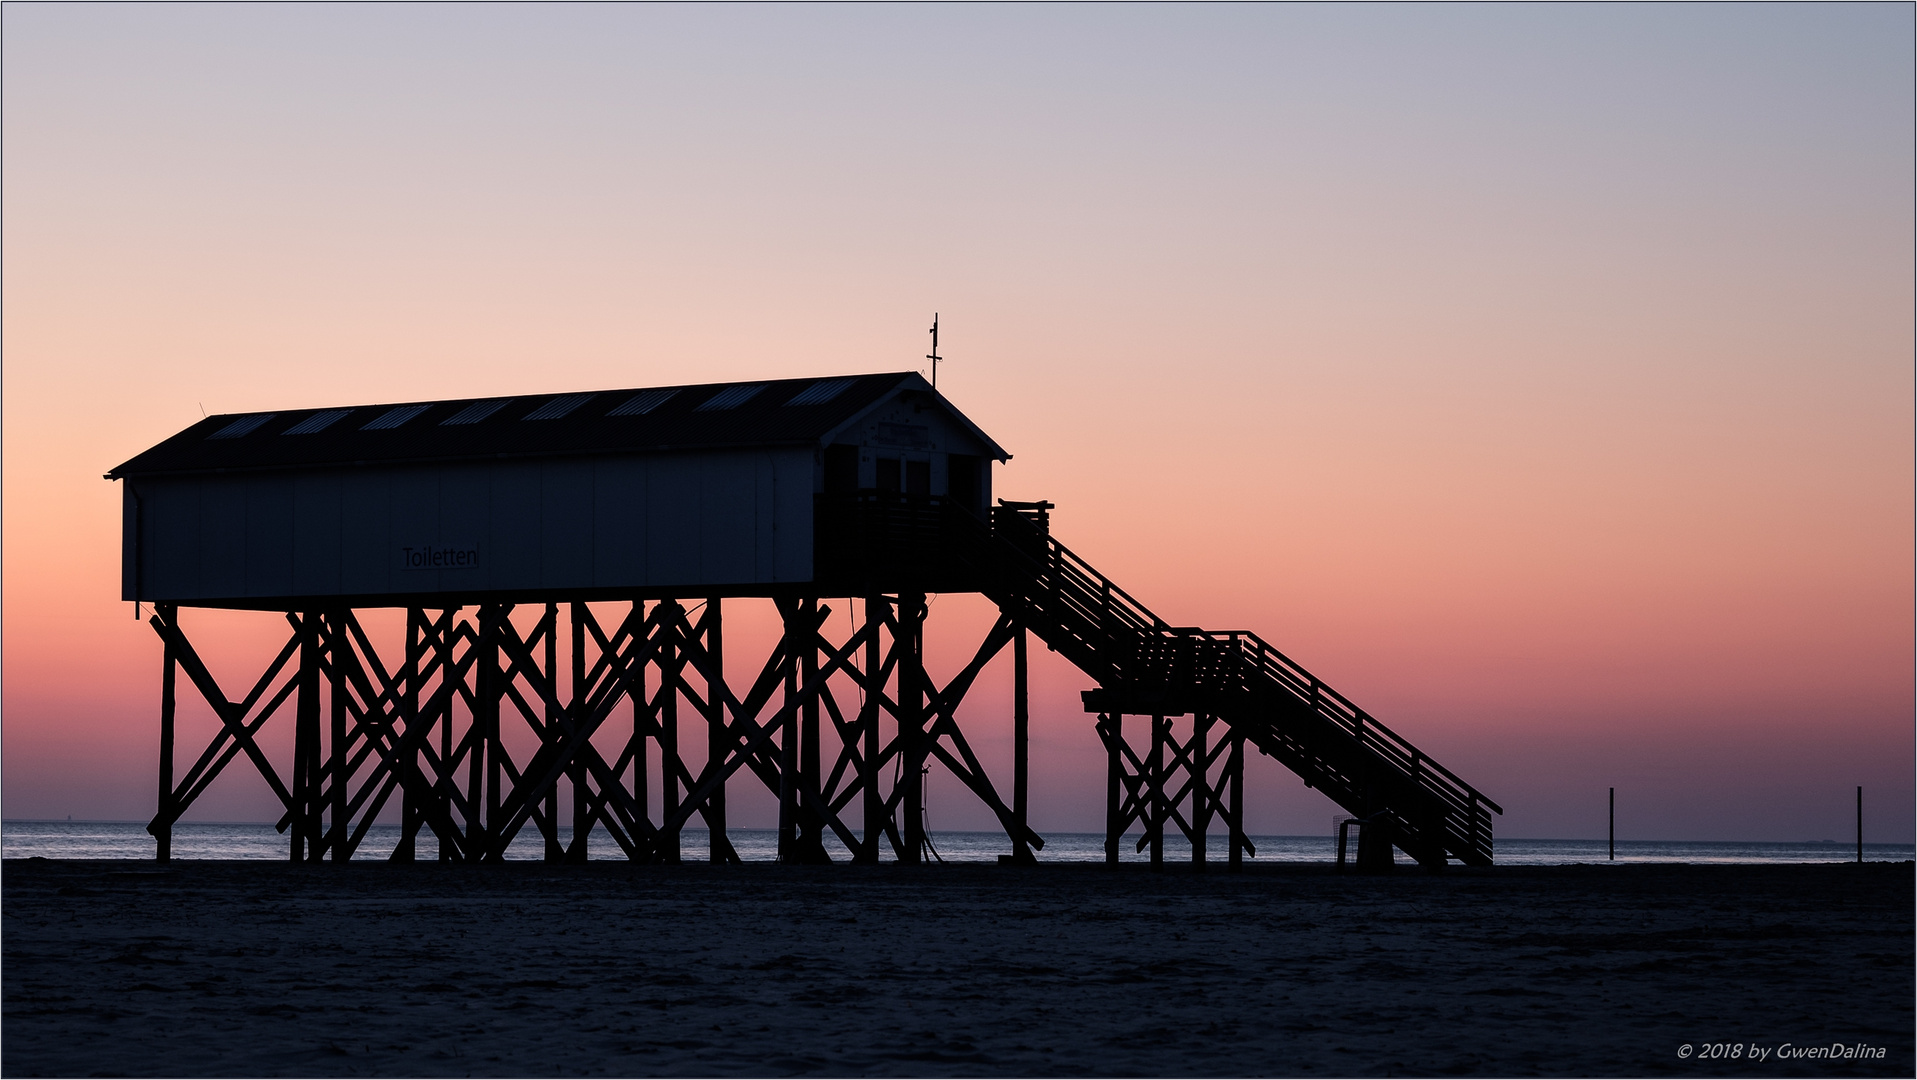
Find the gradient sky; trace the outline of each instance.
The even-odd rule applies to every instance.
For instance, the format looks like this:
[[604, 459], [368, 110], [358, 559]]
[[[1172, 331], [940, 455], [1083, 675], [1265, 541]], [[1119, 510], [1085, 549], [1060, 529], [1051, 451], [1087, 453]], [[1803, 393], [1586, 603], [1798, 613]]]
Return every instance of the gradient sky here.
[[[207, 413], [917, 367], [932, 311], [942, 314], [942, 390], [1017, 456], [998, 475], [1001, 496], [1055, 499], [1058, 536], [1174, 623], [1254, 629], [1506, 806], [1501, 836], [1602, 837], [1606, 787], [1618, 787], [1620, 835], [1653, 839], [1848, 839], [1854, 785], [1867, 787], [1870, 840], [1913, 839], [1913, 13], [1908, 5], [1507, 7], [94, 7], [8, 4], [4, 12], [4, 815], [143, 819], [152, 812], [160, 648], [118, 596], [118, 489], [99, 474]], [[1039, 650], [1034, 820], [1041, 829], [1099, 828], [1103, 768], [1073, 673]], [[1331, 804], [1272, 769], [1253, 803], [1254, 832], [1325, 833]], [[238, 681], [273, 617], [188, 615], [219, 670]], [[266, 789], [235, 772], [208, 794], [198, 818], [270, 818]], [[951, 598], [933, 627], [936, 660], [949, 668], [985, 616], [975, 598]], [[1003, 680], [993, 676], [972, 722], [991, 761], [1004, 761]], [[934, 828], [985, 823], [934, 780]]]

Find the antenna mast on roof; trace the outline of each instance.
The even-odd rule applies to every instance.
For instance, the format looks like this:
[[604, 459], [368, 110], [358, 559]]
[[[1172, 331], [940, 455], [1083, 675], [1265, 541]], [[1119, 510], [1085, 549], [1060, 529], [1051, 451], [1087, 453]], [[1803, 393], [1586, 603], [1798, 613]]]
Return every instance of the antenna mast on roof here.
[[937, 366], [940, 358], [937, 354], [938, 342], [938, 316], [935, 311], [934, 322], [930, 330], [932, 341], [932, 352], [926, 357], [932, 361], [932, 385], [936, 390], [937, 380]]

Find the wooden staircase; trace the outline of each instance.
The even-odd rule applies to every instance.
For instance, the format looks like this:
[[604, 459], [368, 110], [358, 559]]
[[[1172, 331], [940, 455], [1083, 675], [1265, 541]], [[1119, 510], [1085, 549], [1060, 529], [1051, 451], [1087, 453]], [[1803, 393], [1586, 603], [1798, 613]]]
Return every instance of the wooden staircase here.
[[949, 552], [976, 573], [979, 588], [1002, 609], [1100, 685], [1086, 695], [1088, 706], [1104, 712], [1173, 715], [1198, 712], [1220, 718], [1264, 753], [1273, 757], [1423, 865], [1439, 868], [1452, 858], [1472, 867], [1492, 864], [1492, 816], [1500, 807], [1253, 633], [1170, 626], [1051, 536], [1048, 503], [1000, 503], [988, 524], [948, 503], [942, 530]]

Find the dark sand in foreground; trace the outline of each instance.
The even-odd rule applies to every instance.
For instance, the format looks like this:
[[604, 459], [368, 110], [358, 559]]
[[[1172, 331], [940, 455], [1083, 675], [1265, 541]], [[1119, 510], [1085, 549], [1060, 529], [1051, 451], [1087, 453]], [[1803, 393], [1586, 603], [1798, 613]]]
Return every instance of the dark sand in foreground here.
[[[1913, 1064], [1913, 866], [1897, 865], [1504, 868], [1359, 879], [1315, 867], [1261, 867], [1239, 876], [1094, 867], [729, 867], [177, 864], [29, 861], [5, 863], [1, 1065], [6, 1075], [1090, 1074], [1175, 1075], [1912, 1075]], [[1885, 1046], [1881, 1061], [1680, 1060], [1680, 1045]]]

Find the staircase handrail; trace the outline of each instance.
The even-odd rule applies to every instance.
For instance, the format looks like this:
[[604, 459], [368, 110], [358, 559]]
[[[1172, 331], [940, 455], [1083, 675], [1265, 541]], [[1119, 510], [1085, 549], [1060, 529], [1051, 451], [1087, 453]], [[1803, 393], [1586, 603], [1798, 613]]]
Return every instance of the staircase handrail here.
[[[1481, 806], [1502, 815], [1503, 808], [1251, 631], [1209, 631], [1194, 627], [1173, 627], [1155, 613], [1014, 508], [992, 514], [992, 531], [1011, 543], [1040, 564], [1038, 580], [1051, 598], [1109, 637], [1125, 632], [1169, 642], [1182, 638], [1233, 643], [1240, 661], [1247, 659], [1265, 680], [1309, 708], [1313, 715], [1350, 735], [1357, 743], [1411, 778], [1419, 789], [1465, 817], [1470, 833], [1448, 837], [1454, 843], [1477, 848]], [[1447, 814], [1446, 833], [1454, 832]], [[1489, 856], [1487, 835], [1483, 855]]]
[[1382, 739], [1381, 747], [1390, 746], [1405, 763], [1417, 762], [1453, 783], [1473, 800], [1480, 801], [1501, 814], [1503, 809], [1468, 783], [1432, 759], [1387, 726], [1250, 630], [1208, 631], [1197, 628], [1175, 628], [1181, 631], [1216, 639], [1237, 639], [1257, 654], [1261, 660], [1270, 659], [1275, 666], [1259, 665], [1282, 682], [1301, 681], [1311, 689], [1313, 699], [1322, 702], [1328, 700], [1343, 706], [1348, 715], [1341, 716], [1338, 711], [1322, 709], [1318, 710], [1334, 721], [1347, 719], [1351, 733], [1369, 743]]

